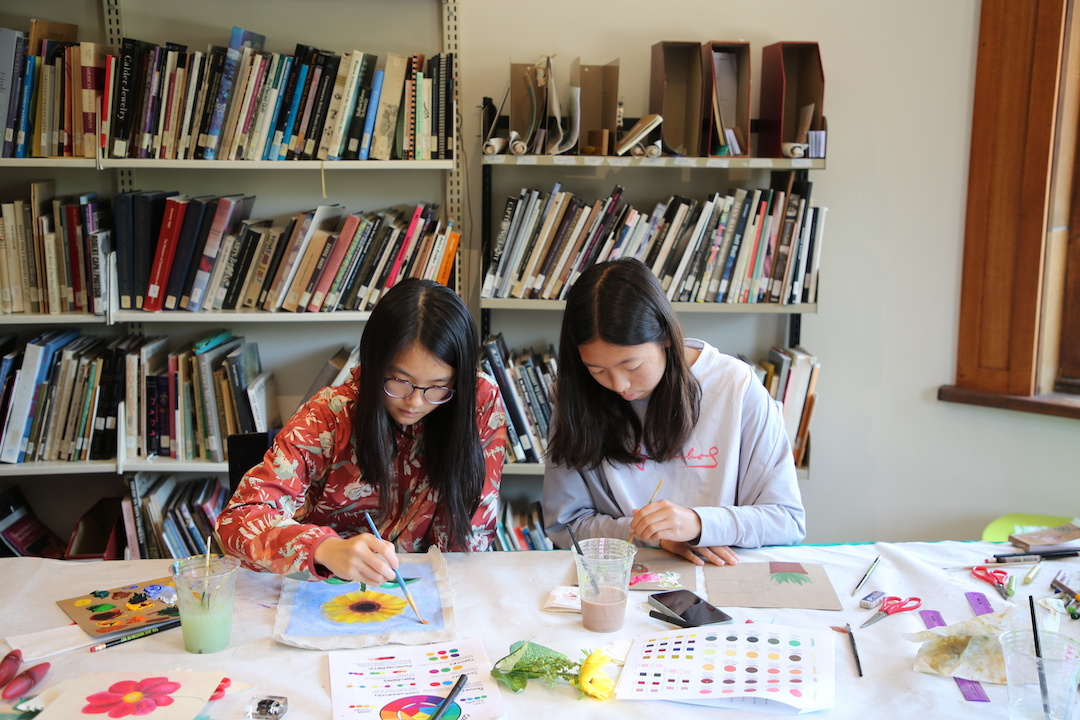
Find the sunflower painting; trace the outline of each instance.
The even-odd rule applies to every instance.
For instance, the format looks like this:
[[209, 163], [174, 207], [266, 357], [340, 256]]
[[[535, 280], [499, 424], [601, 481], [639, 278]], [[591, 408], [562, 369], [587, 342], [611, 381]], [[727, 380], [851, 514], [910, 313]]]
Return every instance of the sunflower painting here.
[[414, 644], [441, 640], [440, 633], [456, 633], [450, 601], [449, 581], [442, 555], [402, 554], [399, 569], [416, 604], [419, 614], [428, 624], [421, 623], [396, 582], [376, 586], [353, 582], [312, 582], [284, 579], [273, 638], [286, 644], [317, 649], [356, 648], [391, 642]]
[[403, 611], [407, 604], [404, 598], [370, 590], [361, 590], [338, 596], [322, 604], [322, 611], [329, 620], [336, 623], [363, 623], [380, 622], [390, 619]]

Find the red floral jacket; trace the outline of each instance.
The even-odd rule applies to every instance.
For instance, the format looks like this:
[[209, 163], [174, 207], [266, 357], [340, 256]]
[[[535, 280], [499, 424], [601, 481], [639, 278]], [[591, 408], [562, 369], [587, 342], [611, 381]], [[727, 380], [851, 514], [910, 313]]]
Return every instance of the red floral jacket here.
[[424, 426], [423, 420], [398, 435], [393, 472], [398, 479], [390, 517], [378, 518], [379, 496], [375, 488], [361, 477], [353, 439], [353, 409], [358, 395], [359, 367], [343, 385], [322, 389], [285, 424], [261, 463], [245, 475], [232, 498], [217, 520], [217, 530], [225, 551], [240, 558], [246, 567], [308, 580], [326, 579], [326, 569], [314, 563], [315, 548], [327, 537], [348, 537], [368, 530], [364, 512], [370, 512], [383, 537], [404, 552], [423, 552], [433, 545], [444, 551], [487, 550], [492, 543], [498, 511], [498, 498], [506, 439], [506, 422], [497, 384], [485, 374], [477, 373], [476, 420], [485, 462], [485, 477], [479, 505], [471, 520], [472, 531], [467, 547], [457, 547], [450, 541], [446, 511], [440, 504], [438, 492], [430, 486], [423, 458], [418, 454]]

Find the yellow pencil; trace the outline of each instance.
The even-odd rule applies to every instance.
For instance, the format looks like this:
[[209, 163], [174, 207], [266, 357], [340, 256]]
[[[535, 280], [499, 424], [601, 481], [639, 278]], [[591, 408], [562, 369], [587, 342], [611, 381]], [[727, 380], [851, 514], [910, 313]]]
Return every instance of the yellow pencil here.
[[654, 502], [656, 497], [664, 482], [664, 478], [661, 478], [652, 495], [650, 499], [648, 505]]

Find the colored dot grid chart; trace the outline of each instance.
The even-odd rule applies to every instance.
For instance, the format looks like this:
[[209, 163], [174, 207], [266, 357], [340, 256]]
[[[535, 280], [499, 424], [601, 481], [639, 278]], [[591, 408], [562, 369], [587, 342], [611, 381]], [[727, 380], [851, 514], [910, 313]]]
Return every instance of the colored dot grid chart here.
[[466, 684], [441, 717], [445, 720], [494, 720], [503, 716], [505, 711], [496, 682], [491, 676], [491, 665], [482, 640], [475, 638], [421, 646], [381, 646], [362, 650], [336, 651], [328, 654], [334, 720], [428, 720], [462, 674], [467, 676]]
[[634, 640], [617, 684], [616, 697], [620, 700], [668, 700], [686, 703], [790, 713], [809, 712], [833, 707], [835, 694], [834, 657], [834, 633], [768, 624], [748, 624], [712, 629], [698, 629], [641, 636]]

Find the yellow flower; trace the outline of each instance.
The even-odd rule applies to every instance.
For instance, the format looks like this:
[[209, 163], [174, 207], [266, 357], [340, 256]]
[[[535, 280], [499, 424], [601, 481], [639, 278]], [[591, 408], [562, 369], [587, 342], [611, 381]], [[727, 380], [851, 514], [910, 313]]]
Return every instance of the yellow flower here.
[[614, 682], [603, 669], [611, 660], [610, 656], [602, 650], [597, 650], [590, 653], [582, 664], [578, 677], [578, 686], [582, 692], [601, 700], [610, 699], [614, 689]]
[[339, 623], [356, 623], [381, 622], [401, 613], [406, 605], [406, 600], [388, 594], [367, 590], [340, 595], [324, 603], [321, 609], [329, 620]]

